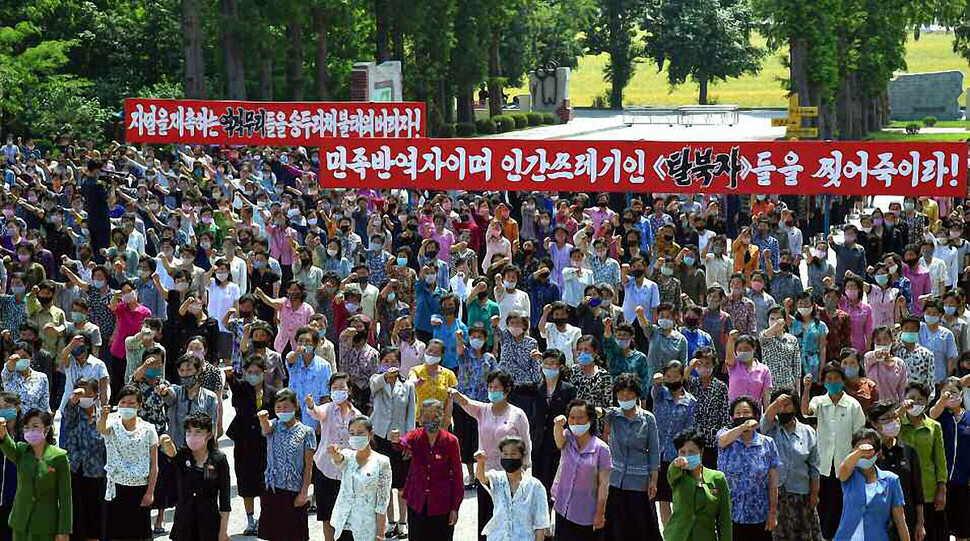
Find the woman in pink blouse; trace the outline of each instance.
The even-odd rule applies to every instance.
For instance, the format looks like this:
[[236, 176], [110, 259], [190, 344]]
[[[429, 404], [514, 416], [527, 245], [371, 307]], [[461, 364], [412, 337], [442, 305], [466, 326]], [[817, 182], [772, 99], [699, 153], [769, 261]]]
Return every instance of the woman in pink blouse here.
[[864, 282], [857, 276], [850, 276], [845, 279], [841, 301], [839, 307], [850, 316], [851, 324], [851, 337], [853, 347], [861, 351], [868, 351], [871, 337], [874, 326], [873, 311], [871, 306], [861, 298], [864, 288]]
[[908, 381], [908, 370], [904, 362], [892, 354], [893, 336], [889, 326], [879, 326], [874, 331], [872, 336], [873, 350], [866, 353], [864, 359], [865, 371], [869, 379], [875, 382], [881, 399], [888, 399], [899, 405], [905, 398], [905, 388]]
[[496, 255], [509, 258], [511, 261], [512, 256], [511, 245], [510, 241], [502, 235], [502, 229], [500, 223], [496, 221], [492, 221], [488, 226], [486, 234], [486, 252], [485, 256], [482, 260], [482, 270], [487, 273], [488, 269], [492, 262], [492, 258]]
[[911, 313], [917, 317], [922, 317], [923, 303], [920, 297], [931, 293], [932, 289], [931, 277], [928, 269], [920, 263], [920, 254], [916, 248], [905, 249], [903, 255], [902, 276], [908, 278], [911, 284]]
[[888, 267], [883, 263], [876, 263], [873, 273], [876, 285], [866, 284], [868, 301], [872, 309], [874, 327], [885, 326], [892, 328], [895, 322], [895, 302], [900, 293], [899, 289], [892, 287], [892, 278], [888, 271]]
[[254, 294], [261, 300], [275, 309], [278, 322], [278, 331], [274, 344], [274, 350], [284, 356], [289, 351], [295, 349], [296, 331], [301, 327], [308, 324], [311, 316], [315, 313], [312, 307], [305, 302], [306, 294], [303, 284], [295, 280], [291, 280], [286, 286], [287, 298], [274, 299], [265, 294], [261, 289], [257, 288]]
[[[527, 449], [523, 454], [523, 468], [531, 468], [532, 449], [529, 420], [524, 411], [508, 402], [507, 397], [513, 386], [512, 377], [503, 371], [495, 370], [486, 375], [489, 404], [469, 399], [452, 387], [449, 391], [449, 398], [460, 406], [478, 422], [479, 448], [485, 452], [485, 470], [490, 471], [503, 469], [499, 443], [508, 436], [516, 436], [522, 439]], [[477, 488], [478, 494], [478, 532], [488, 523], [493, 514], [492, 501], [487, 490], [480, 483]], [[479, 541], [486, 541], [485, 536], [480, 534]], [[450, 412], [450, 408], [446, 408], [446, 417]]]

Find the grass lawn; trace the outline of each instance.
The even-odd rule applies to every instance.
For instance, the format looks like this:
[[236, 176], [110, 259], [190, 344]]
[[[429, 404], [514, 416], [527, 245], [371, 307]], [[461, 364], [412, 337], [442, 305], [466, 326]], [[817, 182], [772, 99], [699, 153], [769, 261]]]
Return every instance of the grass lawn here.
[[[787, 100], [780, 79], [787, 78], [787, 70], [781, 65], [780, 57], [788, 51], [780, 51], [770, 55], [765, 59], [762, 71], [758, 74], [715, 84], [710, 87], [710, 98], [718, 104], [734, 104], [746, 107], [787, 107]], [[687, 83], [671, 91], [667, 85], [665, 72], [658, 73], [656, 66], [652, 61], [645, 61], [637, 66], [634, 77], [625, 90], [624, 102], [626, 106], [646, 105], [657, 106], [670, 106], [696, 104], [698, 89], [696, 84]], [[939, 33], [924, 33], [918, 41], [909, 40], [907, 54], [908, 72], [914, 73], [957, 69], [964, 72], [964, 86], [970, 86], [970, 64], [952, 51], [952, 35]], [[607, 95], [609, 86], [602, 74], [608, 55], [587, 55], [580, 60], [578, 68], [572, 71], [570, 89], [572, 106], [591, 106], [595, 97]], [[522, 88], [509, 92], [510, 96], [529, 92], [525, 84]], [[763, 46], [765, 41], [756, 35], [755, 40], [757, 45]], [[966, 93], [960, 98], [961, 105], [966, 105]]]
[[[956, 121], [939, 121], [933, 126], [939, 128], [970, 128], [970, 121], [966, 120], [958, 120]], [[913, 121], [893, 121], [890, 127], [897, 128], [904, 128]], [[924, 127], [922, 121], [914, 121], [917, 123], [922, 127]]]
[[881, 131], [872, 133], [865, 138], [865, 140], [873, 141], [908, 142], [962, 142], [970, 139], [970, 133], [966, 134], [956, 133], [930, 134], [922, 134], [911, 135], [901, 132], [893, 132]]

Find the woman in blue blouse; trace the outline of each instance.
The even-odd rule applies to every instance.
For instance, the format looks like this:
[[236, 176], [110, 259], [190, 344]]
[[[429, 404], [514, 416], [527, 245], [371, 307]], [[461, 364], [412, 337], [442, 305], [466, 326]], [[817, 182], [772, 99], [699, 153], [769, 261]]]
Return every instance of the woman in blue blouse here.
[[970, 463], [970, 418], [964, 406], [960, 378], [950, 377], [941, 383], [939, 399], [929, 412], [929, 416], [940, 423], [943, 436], [944, 449], [947, 463], [948, 477], [945, 512], [948, 532], [959, 540], [970, 539]]
[[747, 541], [772, 541], [771, 531], [777, 526], [778, 488], [780, 457], [773, 439], [757, 432], [761, 412], [757, 402], [743, 395], [732, 402], [729, 409], [732, 417], [732, 428], [722, 428], [718, 433], [718, 468], [726, 477], [730, 491], [733, 532], [735, 538]]
[[666, 524], [671, 515], [672, 492], [667, 479], [667, 471], [671, 462], [678, 457], [678, 452], [673, 443], [675, 436], [693, 424], [697, 400], [684, 388], [685, 366], [679, 361], [673, 360], [668, 363], [661, 372], [654, 375], [651, 393], [653, 400], [653, 409], [657, 424], [661, 464], [659, 472], [659, 480], [656, 492], [656, 500], [660, 502], [661, 523]]
[[877, 432], [864, 427], [853, 434], [852, 441], [853, 450], [839, 466], [837, 475], [842, 483], [843, 509], [840, 522], [834, 541], [889, 541], [888, 529], [890, 514], [900, 541], [909, 541], [910, 537], [904, 513], [904, 499], [899, 477], [894, 473], [882, 470], [875, 466], [877, 458], [875, 449], [881, 449], [881, 440]]

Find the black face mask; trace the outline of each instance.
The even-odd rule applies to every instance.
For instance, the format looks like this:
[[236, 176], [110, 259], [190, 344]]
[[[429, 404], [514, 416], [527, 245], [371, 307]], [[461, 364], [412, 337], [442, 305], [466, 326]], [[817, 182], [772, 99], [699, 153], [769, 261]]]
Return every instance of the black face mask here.
[[369, 281], [369, 277], [365, 276], [360, 276], [357, 280], [360, 285], [365, 286], [367, 285]]
[[664, 382], [665, 387], [672, 392], [675, 392], [679, 390], [683, 387], [683, 381], [678, 381], [674, 382]]
[[426, 256], [430, 259], [436, 258], [438, 254], [438, 250], [429, 250], [427, 251], [426, 252]]
[[486, 292], [479, 292], [477, 296], [479, 300], [486, 300], [487, 298], [488, 293]]
[[366, 341], [367, 337], [367, 336], [366, 332], [363, 332], [358, 330], [355, 334], [354, 337], [354, 342], [358, 344], [360, 344]]
[[268, 347], [269, 346], [269, 342], [264, 340], [253, 340], [252, 343], [254, 348], [259, 349], [263, 349]]
[[453, 307], [442, 307], [440, 310], [441, 314], [445, 316], [450, 316], [455, 314], [455, 308]]
[[782, 272], [786, 272], [788, 273], [792, 272], [793, 266], [791, 263], [780, 263], [779, 267]]
[[699, 324], [699, 320], [695, 318], [685, 318], [684, 321], [685, 326], [691, 329], [697, 328]]
[[644, 276], [645, 272], [643, 269], [635, 269], [630, 271], [631, 275], [636, 278], [640, 278]]
[[501, 458], [501, 465], [504, 471], [508, 473], [512, 473], [517, 471], [521, 469], [523, 462], [523, 458]]
[[754, 420], [754, 417], [742, 417], [738, 418], [734, 418], [732, 421], [732, 427], [738, 427], [750, 420]]
[[781, 412], [777, 414], [777, 419], [780, 424], [785, 425], [789, 423], [793, 420], [795, 416], [795, 412]]
[[52, 303], [53, 299], [52, 297], [40, 297], [38, 296], [37, 298], [42, 305], [46, 306]]

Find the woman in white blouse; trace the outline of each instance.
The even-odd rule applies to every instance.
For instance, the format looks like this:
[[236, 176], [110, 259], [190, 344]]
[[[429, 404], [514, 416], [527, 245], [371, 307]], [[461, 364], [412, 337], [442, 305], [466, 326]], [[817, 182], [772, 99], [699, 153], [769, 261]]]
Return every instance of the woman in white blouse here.
[[349, 422], [349, 444], [351, 448], [342, 450], [335, 444], [331, 444], [326, 450], [332, 462], [342, 468], [342, 478], [339, 492], [330, 522], [335, 531], [334, 538], [339, 539], [345, 529], [352, 532], [354, 539], [361, 540], [383, 539], [386, 525], [386, 511], [391, 495], [391, 482], [392, 474], [390, 462], [387, 457], [372, 450], [370, 444], [373, 437], [373, 427], [370, 420], [365, 416], [357, 416]]
[[150, 516], [158, 470], [157, 460], [158, 436], [154, 425], [138, 417], [143, 401], [141, 391], [130, 385], [126, 385], [118, 392], [118, 416], [111, 415], [110, 406], [103, 405], [97, 428], [103, 437], [107, 451], [106, 469], [107, 485], [105, 497], [105, 516], [110, 517], [105, 523], [105, 537], [112, 539], [150, 539], [152, 535]]
[[485, 471], [485, 451], [476, 451], [476, 478], [489, 493], [493, 503], [493, 515], [482, 531], [488, 541], [544, 541], [544, 532], [550, 525], [550, 521], [546, 490], [537, 478], [523, 474], [523, 460], [527, 453], [525, 442], [519, 437], [506, 437], [499, 444], [499, 449], [502, 454], [501, 464], [504, 471]]

